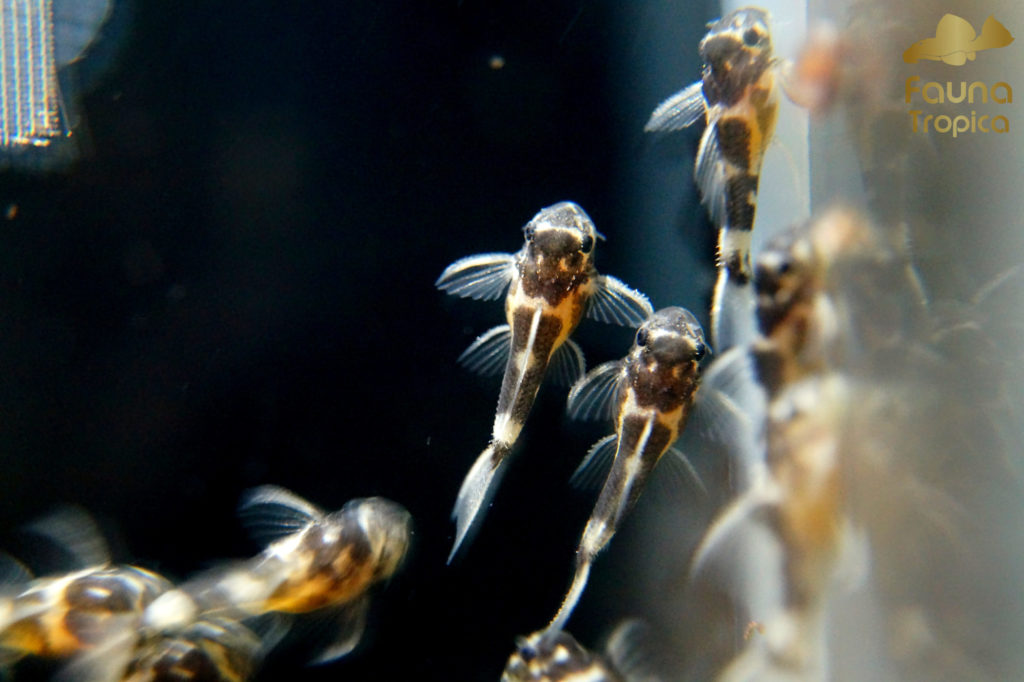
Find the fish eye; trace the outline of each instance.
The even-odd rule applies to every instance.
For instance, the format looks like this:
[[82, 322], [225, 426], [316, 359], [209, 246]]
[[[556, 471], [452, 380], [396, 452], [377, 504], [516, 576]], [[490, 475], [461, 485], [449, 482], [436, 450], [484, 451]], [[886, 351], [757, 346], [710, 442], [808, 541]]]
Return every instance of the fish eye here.
[[520, 655], [524, 661], [529, 662], [536, 658], [538, 654], [537, 650], [531, 645], [523, 645], [520, 650]]
[[533, 240], [535, 236], [535, 229], [534, 224], [530, 223], [525, 226], [523, 230], [525, 238], [529, 241]]
[[636, 345], [641, 347], [646, 345], [648, 340], [648, 330], [645, 328], [641, 328], [643, 329], [638, 330], [636, 335], [635, 342]]
[[589, 253], [592, 249], [594, 245], [594, 238], [588, 234], [583, 237], [581, 244], [580, 250], [585, 253]]
[[707, 350], [706, 346], [702, 343], [698, 343], [695, 348], [694, 353], [696, 360], [701, 360], [706, 354]]
[[745, 31], [742, 37], [744, 44], [749, 47], [753, 47], [759, 44], [761, 37], [761, 33], [754, 28], [750, 28]]

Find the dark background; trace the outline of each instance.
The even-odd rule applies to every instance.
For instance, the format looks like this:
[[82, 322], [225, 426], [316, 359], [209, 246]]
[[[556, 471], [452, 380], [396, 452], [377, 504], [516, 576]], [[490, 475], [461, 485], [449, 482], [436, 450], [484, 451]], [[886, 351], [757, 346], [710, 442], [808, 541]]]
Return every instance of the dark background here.
[[[448, 298], [431, 285], [448, 262], [477, 252], [518, 250], [521, 226], [541, 208], [567, 198], [581, 203], [608, 239], [598, 247], [598, 268], [648, 293], [656, 306], [690, 306], [703, 322], [712, 278], [712, 231], [696, 202], [689, 169], [699, 132], [648, 140], [641, 127], [656, 103], [697, 78], [696, 44], [718, 11], [714, 3], [572, 1], [188, 1], [120, 4], [89, 57], [70, 72], [80, 87], [79, 159], [65, 171], [45, 174], [8, 169], [0, 174], [0, 206], [17, 208], [0, 226], [0, 526], [13, 553], [30, 554], [15, 529], [64, 503], [78, 504], [98, 517], [119, 561], [139, 563], [179, 580], [220, 560], [257, 553], [235, 519], [241, 491], [260, 484], [277, 483], [331, 510], [352, 498], [381, 494], [407, 506], [416, 520], [415, 545], [402, 573], [375, 599], [371, 630], [361, 651], [328, 667], [304, 668], [300, 646], [271, 655], [263, 679], [497, 679], [516, 636], [541, 628], [553, 615], [569, 581], [573, 551], [593, 498], [570, 490], [567, 477], [605, 426], [571, 425], [563, 416], [564, 388], [543, 388], [514, 461], [477, 540], [463, 559], [446, 567], [453, 529], [448, 517], [461, 479], [489, 436], [498, 384], [461, 371], [454, 360], [476, 335], [502, 321], [501, 305]], [[621, 539], [599, 564], [570, 628], [589, 647], [640, 600], [634, 571], [659, 551]], [[585, 321], [578, 336], [591, 365], [623, 355], [633, 332]]]

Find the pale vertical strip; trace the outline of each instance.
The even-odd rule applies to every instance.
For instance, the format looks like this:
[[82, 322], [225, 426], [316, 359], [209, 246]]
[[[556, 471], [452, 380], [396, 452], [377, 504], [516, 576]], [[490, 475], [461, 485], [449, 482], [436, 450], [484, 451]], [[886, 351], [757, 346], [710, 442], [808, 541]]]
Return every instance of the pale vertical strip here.
[[[777, 234], [794, 224], [804, 221], [810, 214], [810, 177], [809, 118], [807, 112], [790, 102], [780, 89], [778, 93], [779, 105], [774, 133], [764, 158], [759, 184], [756, 213], [752, 236], [751, 257], [754, 262], [764, 244]], [[780, 610], [781, 586], [766, 579], [765, 567], [772, 560], [767, 544], [750, 539], [744, 546], [733, 570], [741, 577], [738, 583], [743, 586], [743, 606], [747, 613], [740, 616], [740, 623], [766, 618]], [[807, 24], [807, 4], [805, 0], [764, 0], [757, 5], [768, 12], [774, 53], [780, 59], [795, 58], [806, 36]], [[749, 5], [741, 0], [722, 0], [722, 15]], [[758, 454], [764, 457], [759, 443]]]
[[12, 21], [13, 32], [12, 43], [15, 49], [15, 57], [12, 62], [13, 80], [13, 89], [15, 102], [14, 109], [13, 131], [15, 136], [15, 142], [20, 144], [23, 133], [22, 112], [22, 81], [21, 70], [23, 46], [19, 30], [19, 0], [15, 0], [12, 7], [13, 14]]
[[9, 145], [10, 132], [8, 90], [8, 54], [9, 40], [7, 34], [9, 22], [7, 17], [8, 9], [7, 5], [0, 5], [0, 148]]

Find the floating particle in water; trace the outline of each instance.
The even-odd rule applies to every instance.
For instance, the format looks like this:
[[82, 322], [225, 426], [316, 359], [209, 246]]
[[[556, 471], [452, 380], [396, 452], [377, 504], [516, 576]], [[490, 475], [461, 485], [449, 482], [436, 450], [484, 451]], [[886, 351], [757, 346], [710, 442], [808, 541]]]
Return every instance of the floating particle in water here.
[[498, 70], [502, 69], [505, 65], [505, 60], [503, 56], [498, 54], [493, 54], [489, 59], [488, 63], [489, 67], [493, 70]]
[[10, 203], [5, 209], [4, 214], [5, 219], [9, 221], [14, 219], [18, 213], [18, 204], [14, 203]]
[[111, 0], [4, 0], [0, 6], [0, 166], [49, 167], [70, 156], [62, 144], [71, 134], [68, 107], [74, 103], [62, 93], [59, 71], [83, 54], [110, 13]]

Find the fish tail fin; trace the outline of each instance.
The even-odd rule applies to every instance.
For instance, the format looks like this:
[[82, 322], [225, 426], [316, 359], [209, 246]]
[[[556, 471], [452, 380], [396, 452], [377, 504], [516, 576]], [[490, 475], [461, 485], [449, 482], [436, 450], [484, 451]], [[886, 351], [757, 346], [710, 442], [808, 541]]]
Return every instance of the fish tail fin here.
[[507, 444], [497, 441], [491, 443], [479, 456], [466, 476], [461, 486], [452, 515], [456, 523], [456, 533], [455, 540], [447, 561], [450, 564], [467, 538], [470, 531], [476, 526], [475, 522], [480, 515], [480, 511], [493, 495], [504, 472], [511, 447]]
[[754, 306], [754, 294], [749, 272], [741, 274], [732, 271], [724, 253], [722, 257], [724, 265], [720, 267], [713, 294], [710, 314], [712, 347], [715, 353], [721, 354], [731, 348], [745, 343], [756, 337], [756, 324]]
[[1005, 47], [1014, 41], [1014, 37], [995, 17], [990, 15], [985, 21], [979, 36], [974, 42], [975, 48], [979, 50]]
[[583, 593], [587, 583], [593, 556], [583, 553], [582, 548], [577, 551], [577, 560], [573, 580], [558, 611], [548, 626], [547, 630], [554, 631], [563, 629]]

